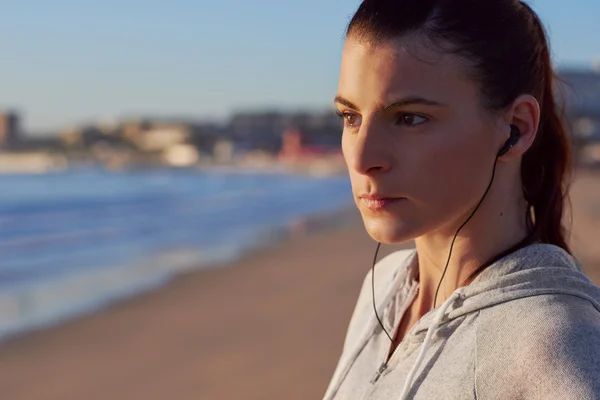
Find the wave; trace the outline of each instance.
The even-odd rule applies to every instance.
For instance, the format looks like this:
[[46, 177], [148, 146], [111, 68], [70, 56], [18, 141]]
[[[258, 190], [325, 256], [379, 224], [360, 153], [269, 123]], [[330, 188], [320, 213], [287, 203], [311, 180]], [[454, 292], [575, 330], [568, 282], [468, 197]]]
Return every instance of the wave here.
[[70, 173], [18, 178], [0, 177], [5, 192], [0, 195], [0, 338], [58, 323], [161, 285], [181, 272], [231, 260], [254, 248], [286, 238], [290, 224], [316, 214], [320, 215], [342, 208], [350, 203], [349, 181], [345, 178], [315, 179], [282, 175], [221, 173], [207, 174], [167, 171], [119, 174], [96, 171], [83, 174]]

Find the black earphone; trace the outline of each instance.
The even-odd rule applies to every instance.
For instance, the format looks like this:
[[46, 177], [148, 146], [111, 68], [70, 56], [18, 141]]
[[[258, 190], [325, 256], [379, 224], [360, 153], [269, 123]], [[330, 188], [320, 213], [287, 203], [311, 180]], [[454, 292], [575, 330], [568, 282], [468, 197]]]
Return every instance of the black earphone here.
[[519, 129], [516, 125], [511, 124], [510, 127], [510, 136], [509, 138], [504, 145], [500, 150], [498, 154], [498, 157], [505, 155], [516, 143], [519, 139], [521, 135], [521, 133]]
[[[506, 154], [517, 142], [521, 136], [521, 133], [519, 129], [516, 125], [510, 124], [510, 136], [498, 153], [495, 159], [491, 178], [487, 188], [481, 199], [471, 214], [463, 224], [458, 229], [455, 234], [451, 244], [446, 265], [437, 287], [434, 299], [433, 309], [436, 309], [436, 302], [439, 290], [449, 264], [451, 258], [453, 246], [457, 236], [460, 231], [470, 220], [483, 202], [493, 184], [498, 158]], [[377, 261], [377, 256], [381, 243], [378, 243], [375, 253], [372, 269], [372, 290], [373, 306], [376, 317], [382, 329], [387, 335], [391, 342], [393, 342], [393, 338], [386, 330], [377, 313], [375, 298], [374, 275], [374, 268]], [[516, 247], [526, 242], [525, 240], [516, 246]]]

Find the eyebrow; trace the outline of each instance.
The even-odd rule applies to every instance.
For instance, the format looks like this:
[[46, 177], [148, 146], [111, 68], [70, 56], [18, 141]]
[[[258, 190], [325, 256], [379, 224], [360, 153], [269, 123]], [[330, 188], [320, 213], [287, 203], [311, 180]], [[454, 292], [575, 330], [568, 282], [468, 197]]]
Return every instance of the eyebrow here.
[[[395, 101], [388, 105], [379, 108], [383, 111], [389, 111], [390, 109], [397, 108], [410, 105], [417, 105], [415, 104], [423, 105], [439, 107], [445, 107], [446, 104], [441, 103], [421, 97], [417, 96], [409, 96]], [[360, 110], [357, 106], [348, 100], [339, 95], [335, 97], [334, 102], [348, 107], [354, 110]]]

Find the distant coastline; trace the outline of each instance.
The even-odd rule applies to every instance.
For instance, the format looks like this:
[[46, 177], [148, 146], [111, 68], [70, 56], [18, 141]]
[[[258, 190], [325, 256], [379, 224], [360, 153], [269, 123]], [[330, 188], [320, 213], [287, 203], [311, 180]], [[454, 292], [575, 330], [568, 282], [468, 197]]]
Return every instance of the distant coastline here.
[[105, 163], [79, 158], [73, 158], [63, 154], [48, 152], [24, 152], [22, 153], [0, 153], [0, 175], [13, 174], [41, 174], [88, 168], [102, 168], [112, 171], [143, 170], [147, 169], [166, 168], [253, 174], [266, 173], [299, 174], [320, 177], [342, 175], [346, 173], [346, 168], [342, 158], [336, 155], [303, 159], [290, 161], [261, 153], [254, 153], [239, 157], [233, 161], [228, 163], [205, 160], [189, 165], [179, 166], [166, 164], [152, 157], [139, 157], [133, 160], [124, 161], [117, 163]]

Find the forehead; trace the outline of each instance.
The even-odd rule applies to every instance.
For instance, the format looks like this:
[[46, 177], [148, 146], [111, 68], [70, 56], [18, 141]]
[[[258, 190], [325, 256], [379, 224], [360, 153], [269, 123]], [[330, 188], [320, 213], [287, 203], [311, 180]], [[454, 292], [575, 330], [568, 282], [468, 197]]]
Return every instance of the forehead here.
[[412, 37], [402, 38], [379, 43], [372, 43], [356, 40], [349, 37], [344, 45], [339, 84], [339, 94], [353, 101], [389, 103], [402, 96], [417, 95], [445, 102], [465, 98], [477, 98], [477, 86], [466, 76], [466, 62], [457, 56], [442, 53], [424, 44], [422, 40]]

